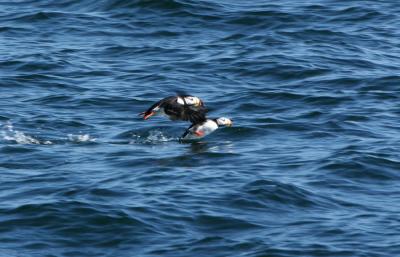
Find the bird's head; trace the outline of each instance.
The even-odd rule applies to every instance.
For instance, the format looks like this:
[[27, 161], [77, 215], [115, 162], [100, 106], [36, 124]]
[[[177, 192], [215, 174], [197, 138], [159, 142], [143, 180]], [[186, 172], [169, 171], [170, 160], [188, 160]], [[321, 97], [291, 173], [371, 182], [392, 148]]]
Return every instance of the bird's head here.
[[202, 101], [201, 102], [200, 98], [193, 96], [188, 96], [184, 97], [184, 99], [187, 105], [192, 105], [196, 107], [202, 106], [204, 105]]
[[226, 126], [231, 127], [233, 124], [232, 120], [228, 118], [224, 117], [219, 117], [221, 118], [216, 119], [217, 124], [220, 126]]

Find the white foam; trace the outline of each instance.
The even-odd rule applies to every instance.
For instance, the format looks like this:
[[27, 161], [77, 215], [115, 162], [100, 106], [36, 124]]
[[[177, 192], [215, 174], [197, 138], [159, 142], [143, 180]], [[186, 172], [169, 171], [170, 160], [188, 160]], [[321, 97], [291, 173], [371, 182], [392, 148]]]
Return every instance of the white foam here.
[[84, 134], [80, 135], [68, 134], [68, 140], [74, 142], [95, 142], [96, 140], [97, 139], [92, 137], [88, 134]]
[[166, 136], [160, 131], [150, 131], [149, 136], [148, 134], [147, 140], [151, 142], [164, 142], [171, 141], [171, 138], [169, 138]]
[[133, 136], [133, 140], [130, 141], [130, 144], [151, 143], [160, 143], [172, 141], [176, 140], [176, 138], [170, 137], [165, 136], [162, 131], [156, 130], [152, 130], [154, 131], [149, 131], [149, 133], [147, 136], [143, 136], [134, 134]]
[[42, 142], [28, 135], [27, 135], [21, 131], [15, 130], [12, 123], [11, 122], [7, 122], [2, 128], [1, 132], [1, 136], [3, 140], [9, 141], [13, 141], [19, 144], [52, 144], [52, 142], [50, 141], [46, 141]]

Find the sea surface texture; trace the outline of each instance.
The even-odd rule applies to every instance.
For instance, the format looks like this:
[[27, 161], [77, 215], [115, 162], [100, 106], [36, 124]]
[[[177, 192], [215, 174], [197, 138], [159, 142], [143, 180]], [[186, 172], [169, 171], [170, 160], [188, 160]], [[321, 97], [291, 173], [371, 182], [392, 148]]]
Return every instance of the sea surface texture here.
[[[52, 256], [167, 257], [308, 257], [316, 256], [349, 257], [400, 257], [400, 2], [396, 0], [337, 0], [277, 1], [255, 0], [16, 0], [0, 2], [0, 257]], [[190, 124], [182, 121], [174, 122], [160, 115], [144, 120], [137, 115], [159, 99], [182, 92], [200, 97], [209, 110], [209, 117], [230, 117], [235, 126], [222, 128], [196, 143], [180, 143], [178, 138]]]

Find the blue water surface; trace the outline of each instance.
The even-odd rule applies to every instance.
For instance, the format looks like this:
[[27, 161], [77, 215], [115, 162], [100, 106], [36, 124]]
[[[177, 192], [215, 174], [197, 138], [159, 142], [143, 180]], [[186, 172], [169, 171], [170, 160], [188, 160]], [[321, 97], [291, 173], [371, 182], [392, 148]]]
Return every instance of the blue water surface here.
[[[284, 257], [313, 256], [389, 257], [400, 256], [400, 116], [400, 3], [394, 0], [367, 1], [355, 0], [264, 1], [214, 0], [20, 0], [0, 2], [0, 256], [169, 256], [173, 257], [202, 256]], [[178, 139], [189, 123], [173, 122], [161, 116], [144, 121], [138, 115], [157, 100], [184, 91], [203, 99], [211, 117], [225, 116], [234, 119], [234, 127], [220, 129], [197, 143], [180, 143]]]

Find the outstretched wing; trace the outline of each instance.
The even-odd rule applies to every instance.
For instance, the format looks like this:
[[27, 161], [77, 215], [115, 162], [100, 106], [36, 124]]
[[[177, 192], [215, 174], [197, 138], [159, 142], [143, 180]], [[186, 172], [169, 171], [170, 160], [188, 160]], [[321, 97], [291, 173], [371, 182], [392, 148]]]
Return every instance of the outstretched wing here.
[[161, 101], [158, 101], [158, 102], [154, 104], [149, 108], [145, 111], [140, 113], [139, 115], [141, 115], [145, 117], [146, 116], [150, 114], [153, 110], [161, 105]]
[[176, 102], [166, 102], [163, 106], [166, 114], [175, 119], [178, 119], [186, 121], [190, 121], [190, 122], [195, 124], [200, 123], [206, 120], [206, 114], [207, 110], [206, 108], [202, 106], [196, 107], [192, 105], [183, 104], [185, 105], [183, 105]]
[[139, 114], [140, 115], [144, 116], [144, 117], [148, 115], [152, 112], [158, 107], [163, 107], [167, 101], [169, 101], [175, 97], [173, 96], [169, 97], [168, 97], [161, 100], [157, 102], [151, 106], [145, 111]]

